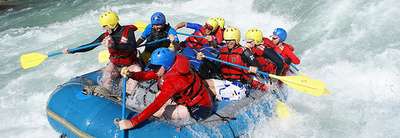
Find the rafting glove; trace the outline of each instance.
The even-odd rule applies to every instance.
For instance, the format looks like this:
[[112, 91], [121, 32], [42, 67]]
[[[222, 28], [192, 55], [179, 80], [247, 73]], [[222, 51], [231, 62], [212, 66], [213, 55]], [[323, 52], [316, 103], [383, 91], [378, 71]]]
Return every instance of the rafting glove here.
[[269, 85], [267, 84], [262, 83], [256, 80], [252, 80], [251, 85], [252, 87], [259, 90], [264, 92], [268, 90]]
[[199, 60], [204, 60], [202, 59], [206, 56], [201, 52], [198, 52], [196, 55], [196, 59]]
[[114, 42], [111, 36], [109, 35], [105, 37], [101, 43], [101, 44], [107, 48], [113, 47], [114, 46]]
[[129, 77], [131, 74], [129, 71], [128, 67], [124, 67], [122, 68], [120, 74], [121, 72], [121, 76], [125, 77]]
[[250, 66], [248, 71], [249, 73], [253, 73], [256, 74], [258, 70], [257, 67], [253, 66]]

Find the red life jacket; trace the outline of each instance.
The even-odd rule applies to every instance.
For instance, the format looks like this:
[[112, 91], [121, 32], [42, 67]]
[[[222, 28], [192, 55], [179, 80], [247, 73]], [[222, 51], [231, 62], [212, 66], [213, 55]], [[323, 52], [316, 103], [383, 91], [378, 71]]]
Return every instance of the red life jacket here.
[[[164, 84], [168, 83], [172, 84], [176, 88], [178, 88], [174, 90], [180, 90], [174, 93], [173, 99], [175, 103], [191, 107], [197, 105], [205, 106], [208, 107], [212, 107], [212, 99], [207, 88], [205, 87], [203, 82], [201, 78], [195, 72], [190, 69], [190, 62], [185, 56], [177, 54], [175, 62], [169, 71], [165, 73], [159, 82], [159, 87], [162, 89]], [[162, 90], [160, 91], [166, 91]]]
[[264, 56], [264, 46], [262, 45], [254, 47], [253, 46], [252, 51], [253, 53], [256, 58], [257, 62], [259, 63], [261, 67], [260, 69], [265, 72], [267, 72], [271, 74], [275, 74], [276, 72], [276, 67], [274, 63], [265, 57]]
[[[242, 55], [245, 49], [244, 47], [240, 47], [240, 46], [233, 48], [230, 52], [227, 46], [225, 46], [220, 50], [220, 54], [219, 58], [224, 61], [231, 62], [229, 63], [237, 64], [243, 66], [247, 66], [242, 59]], [[228, 65], [222, 64], [221, 67], [221, 72], [224, 79], [231, 80], [247, 80], [243, 77], [248, 74], [243, 70], [239, 68], [230, 66]]]
[[[204, 38], [202, 38], [190, 36], [186, 40], [186, 45], [190, 47], [191, 48], [195, 49], [199, 49], [203, 47], [203, 45], [208, 44], [208, 40]], [[201, 36], [205, 36], [205, 28], [203, 27], [201, 27], [200, 30], [194, 32], [193, 35]]]
[[[110, 54], [110, 58], [109, 58], [111, 62], [112, 63], [118, 66], [126, 66], [134, 64], [137, 60], [136, 56], [137, 54], [136, 46], [132, 47], [134, 48], [128, 48], [125, 50], [118, 50], [112, 47], [108, 48], [108, 50]], [[121, 34], [114, 34], [116, 35], [120, 35], [121, 38], [120, 39], [116, 44], [117, 45], [124, 45], [129, 46], [127, 45], [128, 39], [136, 39], [134, 38], [128, 38], [130, 37], [128, 35], [130, 30], [136, 31], [137, 29], [137, 27], [133, 25], [129, 25], [125, 26], [121, 26], [124, 27], [121, 29], [123, 29]], [[105, 34], [105, 37], [109, 35], [110, 35], [107, 31]]]
[[[264, 45], [269, 47], [273, 48], [275, 52], [276, 52], [281, 56], [283, 60], [289, 59], [291, 60], [293, 64], [299, 64], [300, 62], [299, 58], [294, 54], [294, 50], [293, 46], [289, 45], [290, 44], [283, 43], [283, 49], [280, 49], [279, 46], [275, 45], [270, 39], [266, 38], [264, 38]], [[287, 62], [284, 62], [284, 73], [288, 71], [290, 67], [291, 66], [285, 63]]]

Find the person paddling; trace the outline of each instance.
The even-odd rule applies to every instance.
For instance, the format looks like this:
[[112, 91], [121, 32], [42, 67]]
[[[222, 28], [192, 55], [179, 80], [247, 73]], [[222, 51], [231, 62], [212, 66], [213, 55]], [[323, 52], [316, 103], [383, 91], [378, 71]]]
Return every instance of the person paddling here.
[[293, 46], [284, 42], [286, 40], [287, 36], [287, 31], [282, 28], [276, 28], [271, 36], [271, 40], [267, 38], [264, 38], [264, 45], [268, 46], [268, 47], [272, 48], [281, 56], [284, 61], [284, 70], [282, 75], [285, 75], [288, 70], [289, 70], [290, 64], [300, 64], [300, 59], [295, 55]]
[[151, 17], [151, 23], [147, 25], [145, 29], [140, 38], [136, 41], [138, 45], [142, 44], [145, 40], [147, 43], [165, 38], [168, 38], [169, 41], [161, 41], [161, 42], [150, 45], [146, 45], [144, 52], [140, 55], [141, 60], [145, 62], [146, 64], [152, 52], [158, 48], [163, 47], [168, 47], [173, 50], [175, 50], [175, 47], [178, 45], [179, 41], [177, 34], [175, 29], [168, 24], [166, 23], [166, 19], [165, 15], [161, 12], [155, 12]]
[[[119, 23], [119, 18], [116, 12], [110, 11], [106, 11], [100, 15], [99, 20], [100, 25], [105, 31], [95, 40], [87, 45], [96, 43], [100, 43], [107, 48], [110, 54], [110, 61], [107, 65], [103, 70], [101, 81], [101, 86], [105, 88], [109, 91], [112, 91], [113, 82], [118, 82], [117, 80], [121, 78], [119, 72], [122, 67], [128, 67], [129, 70], [134, 71], [141, 71], [141, 67], [138, 63], [137, 54], [137, 45], [134, 33], [137, 29], [137, 27], [133, 25], [129, 25], [121, 26]], [[127, 93], [132, 94], [136, 87], [137, 81], [130, 79], [127, 82], [128, 86], [127, 89]], [[71, 54], [89, 51], [97, 47], [89, 47], [91, 48], [86, 48], [72, 52], [70, 53], [68, 49], [64, 49], [64, 54]], [[93, 90], [93, 88], [87, 88]]]
[[271, 48], [263, 44], [263, 34], [261, 30], [256, 28], [252, 28], [247, 31], [245, 35], [246, 39], [246, 47], [250, 48], [260, 65], [260, 69], [263, 71], [273, 74], [281, 75], [283, 71], [284, 64], [283, 63], [283, 59]]
[[202, 79], [190, 68], [189, 61], [184, 55], [176, 54], [167, 48], [159, 48], [154, 51], [151, 56], [148, 67], [152, 70], [139, 72], [132, 72], [125, 68], [121, 70], [121, 75], [125, 75], [133, 79], [141, 81], [152, 80], [157, 80], [158, 82], [159, 91], [154, 101], [140, 113], [128, 120], [121, 120], [118, 126], [122, 129], [129, 129], [134, 127], [153, 116], [158, 117], [162, 117], [169, 120], [175, 120], [188, 121], [191, 117], [197, 120], [201, 120], [205, 119], [211, 115], [213, 110], [213, 101], [209, 91], [203, 83]]

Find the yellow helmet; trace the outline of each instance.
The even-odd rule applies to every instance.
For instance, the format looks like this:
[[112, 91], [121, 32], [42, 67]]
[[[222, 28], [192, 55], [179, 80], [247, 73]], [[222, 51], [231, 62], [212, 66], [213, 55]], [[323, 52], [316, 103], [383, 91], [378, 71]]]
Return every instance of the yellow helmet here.
[[253, 40], [257, 45], [262, 44], [263, 40], [263, 34], [261, 30], [256, 28], [252, 28], [248, 30], [245, 35], [246, 40]]
[[214, 18], [218, 23], [219, 27], [224, 28], [225, 22], [224, 18], [220, 17], [216, 17]]
[[206, 24], [212, 27], [212, 31], [215, 31], [216, 30], [218, 26], [218, 22], [213, 18], [209, 18], [206, 22], [205, 24]]
[[99, 18], [99, 22], [102, 27], [107, 26], [111, 28], [112, 29], [114, 29], [118, 23], [119, 22], [119, 18], [117, 14], [115, 12], [111, 11], [107, 11], [103, 13], [102, 13]]
[[224, 40], [235, 40], [238, 44], [240, 40], [240, 30], [238, 28], [230, 27], [228, 28], [226, 28], [223, 34], [224, 38]]

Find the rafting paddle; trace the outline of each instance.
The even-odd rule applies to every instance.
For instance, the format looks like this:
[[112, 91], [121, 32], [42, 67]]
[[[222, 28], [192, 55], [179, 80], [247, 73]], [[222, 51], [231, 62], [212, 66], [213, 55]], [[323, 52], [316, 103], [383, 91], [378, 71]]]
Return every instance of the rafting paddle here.
[[[122, 107], [121, 112], [121, 117], [124, 121], [126, 118], [125, 112], [126, 106], [126, 87], [127, 77], [125, 76], [123, 76], [122, 81], [122, 94], [121, 92], [122, 96], [121, 103]], [[127, 131], [123, 130], [122, 133], [121, 138], [125, 138], [125, 132]]]
[[[27, 69], [35, 67], [39, 65], [44, 62], [47, 58], [62, 54], [63, 54], [63, 51], [61, 50], [55, 50], [57, 51], [52, 51], [47, 54], [40, 54], [42, 53], [35, 52], [24, 54], [21, 56], [20, 57], [20, 64], [23, 69]], [[95, 44], [84, 45], [80, 47], [69, 49], [68, 48], [68, 52], [74, 52], [79, 50], [89, 48], [96, 47], [101, 44], [99, 43], [93, 43]]]
[[[260, 71], [256, 72], [262, 75], [267, 76], [271, 78], [277, 79], [281, 81], [290, 87], [303, 93], [315, 96], [319, 96], [327, 94], [325, 82], [324, 84], [322, 81], [312, 79], [308, 77], [300, 76], [279, 76]], [[207, 56], [204, 56], [205, 58], [232, 66], [247, 70], [250, 68], [239, 65], [228, 62], [222, 60]]]

